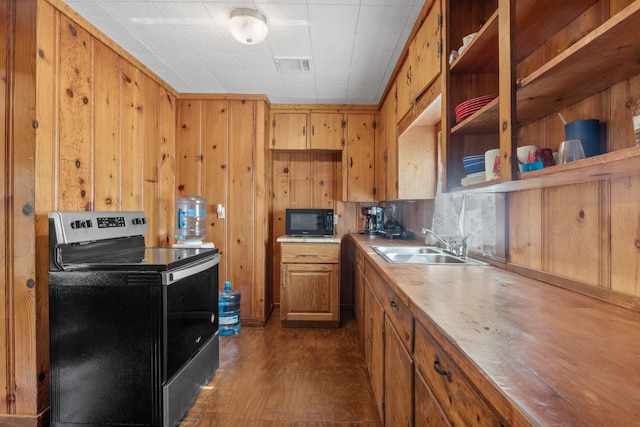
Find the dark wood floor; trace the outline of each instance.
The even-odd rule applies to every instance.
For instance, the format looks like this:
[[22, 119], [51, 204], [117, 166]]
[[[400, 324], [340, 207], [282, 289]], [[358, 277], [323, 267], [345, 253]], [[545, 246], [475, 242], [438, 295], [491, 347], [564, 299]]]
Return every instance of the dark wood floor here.
[[181, 427], [246, 426], [267, 427], [338, 426], [381, 427], [368, 377], [365, 361], [357, 340], [356, 324], [352, 314], [343, 312], [340, 329], [300, 328], [281, 328], [277, 310], [265, 328], [253, 328], [243, 327], [238, 336], [220, 337], [220, 367], [211, 383], [202, 391], [194, 405], [183, 421]]

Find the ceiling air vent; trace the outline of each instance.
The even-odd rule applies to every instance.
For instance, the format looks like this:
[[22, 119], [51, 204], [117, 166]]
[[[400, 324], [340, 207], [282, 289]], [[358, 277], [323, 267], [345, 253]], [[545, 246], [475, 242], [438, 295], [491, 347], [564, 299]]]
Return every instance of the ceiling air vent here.
[[278, 71], [281, 72], [308, 71], [310, 71], [311, 67], [311, 58], [305, 58], [283, 57], [274, 57], [274, 62]]

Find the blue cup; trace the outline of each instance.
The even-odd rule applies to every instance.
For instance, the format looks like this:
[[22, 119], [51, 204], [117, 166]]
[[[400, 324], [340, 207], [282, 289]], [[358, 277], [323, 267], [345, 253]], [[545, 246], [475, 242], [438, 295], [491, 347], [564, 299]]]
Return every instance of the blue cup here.
[[580, 120], [568, 123], [565, 126], [566, 139], [568, 140], [577, 139], [581, 141], [584, 151], [586, 157], [590, 157], [602, 154], [603, 152], [600, 136], [600, 122], [596, 119], [589, 119], [585, 120]]

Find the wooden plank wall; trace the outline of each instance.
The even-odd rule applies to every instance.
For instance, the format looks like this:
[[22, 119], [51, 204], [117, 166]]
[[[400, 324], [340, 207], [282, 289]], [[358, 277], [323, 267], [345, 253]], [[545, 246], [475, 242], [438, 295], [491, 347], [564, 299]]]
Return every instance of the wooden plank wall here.
[[[603, 298], [632, 307], [637, 306], [637, 301], [624, 296], [640, 297], [640, 200], [638, 192], [640, 177], [595, 182], [512, 193], [509, 198], [509, 251], [511, 264], [542, 273], [540, 278], [584, 292], [583, 284], [593, 288], [595, 292], [604, 291]], [[591, 118], [600, 119], [602, 126], [602, 137], [606, 139], [610, 151], [633, 146], [635, 141], [631, 124], [631, 113], [636, 101], [640, 98], [640, 75], [610, 88], [561, 111], [567, 121]], [[523, 75], [545, 62], [603, 21], [629, 4], [632, 0], [611, 0], [598, 2], [566, 29], [554, 37], [520, 65], [518, 74]], [[556, 150], [564, 137], [564, 127], [558, 116], [553, 114], [520, 129], [518, 145], [525, 145], [531, 143]]]
[[48, 212], [55, 210], [145, 210], [149, 221], [149, 234], [145, 236], [148, 246], [169, 246], [172, 241], [175, 195], [174, 177], [176, 96], [172, 89], [79, 17], [65, 5], [55, 0], [0, 0], [3, 74], [2, 99], [5, 113], [1, 122], [6, 137], [2, 151], [3, 181], [3, 219], [1, 260], [3, 281], [0, 286], [0, 381], [2, 392], [0, 407], [0, 425], [42, 425], [46, 423], [49, 402], [48, 313]]
[[[260, 325], [264, 323], [270, 301], [265, 296], [266, 253], [268, 230], [266, 188], [267, 161], [266, 156], [266, 99], [243, 99], [238, 96], [222, 96], [217, 99], [213, 96], [193, 96], [178, 101], [178, 126], [176, 179], [178, 195], [197, 195], [207, 199], [207, 235], [204, 241], [212, 241], [218, 248], [222, 258], [219, 268], [220, 286], [226, 281], [231, 281], [232, 287], [242, 293], [241, 306], [241, 322], [245, 325]], [[217, 204], [222, 204], [226, 211], [226, 218], [220, 219], [217, 215]]]

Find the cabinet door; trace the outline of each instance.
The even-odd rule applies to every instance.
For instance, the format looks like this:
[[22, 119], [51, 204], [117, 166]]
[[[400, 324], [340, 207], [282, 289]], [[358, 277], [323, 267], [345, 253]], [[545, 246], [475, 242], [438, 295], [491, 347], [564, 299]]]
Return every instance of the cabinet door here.
[[413, 409], [412, 404], [413, 361], [410, 354], [405, 348], [397, 332], [391, 323], [385, 318], [385, 334], [386, 338], [385, 349], [384, 371], [385, 389], [385, 425], [390, 426], [411, 426]]
[[274, 113], [272, 121], [272, 136], [270, 148], [284, 150], [303, 150], [307, 149], [307, 113]]
[[364, 349], [365, 333], [365, 323], [364, 314], [365, 310], [364, 305], [364, 288], [363, 253], [358, 249], [356, 249], [355, 260], [354, 294], [354, 309], [358, 332], [358, 336], [360, 344]]
[[386, 172], [385, 176], [386, 184], [386, 198], [383, 200], [393, 200], [398, 199], [398, 146], [397, 123], [397, 102], [395, 84], [390, 95], [385, 102], [384, 108], [387, 116], [387, 124], [385, 127], [385, 137], [386, 153], [385, 158]]
[[414, 377], [415, 384], [414, 389], [414, 400], [415, 404], [414, 411], [415, 416], [414, 423], [415, 427], [451, 427], [451, 425], [444, 415], [433, 394], [429, 388], [425, 379], [416, 369]]
[[337, 150], [342, 150], [345, 144], [344, 133], [344, 115], [341, 113], [310, 113], [311, 130], [310, 137], [310, 149]]
[[373, 390], [374, 396], [381, 420], [384, 420], [383, 406], [384, 376], [384, 346], [383, 339], [384, 317], [384, 312], [382, 307], [373, 293], [365, 278], [365, 308], [366, 328], [367, 336], [365, 340], [365, 356]]
[[399, 122], [411, 108], [413, 104], [411, 89], [412, 74], [413, 70], [412, 51], [415, 51], [415, 42], [414, 40], [410, 46], [410, 52], [407, 58], [403, 63], [396, 80], [397, 90], [397, 115], [396, 120]]
[[339, 320], [339, 264], [282, 264], [281, 309], [281, 321], [320, 321], [335, 322]]
[[441, 35], [440, 0], [435, 0], [422, 25], [416, 35], [415, 40], [415, 52], [416, 68], [412, 82], [412, 91], [413, 99], [419, 97], [426, 88], [441, 72]]
[[343, 153], [343, 201], [354, 202], [374, 202], [374, 192], [375, 132], [374, 126], [375, 114], [350, 114], [347, 118], [347, 146]]

